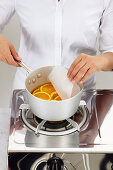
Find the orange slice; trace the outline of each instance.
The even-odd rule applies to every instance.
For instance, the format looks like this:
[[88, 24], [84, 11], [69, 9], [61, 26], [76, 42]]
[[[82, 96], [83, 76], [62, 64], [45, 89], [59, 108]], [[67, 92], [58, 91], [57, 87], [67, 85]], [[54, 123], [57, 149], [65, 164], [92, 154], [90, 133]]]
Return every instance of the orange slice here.
[[51, 94], [51, 93], [55, 91], [55, 90], [52, 84], [50, 83], [46, 83], [48, 84], [45, 84], [40, 87], [40, 91], [43, 92], [45, 92], [49, 94], [50, 96]]
[[61, 96], [57, 96], [54, 100], [58, 101], [63, 100], [59, 97]]
[[51, 100], [55, 99], [58, 95], [59, 94], [55, 91], [51, 93]]
[[44, 100], [50, 100], [51, 98], [49, 94], [45, 92], [38, 92], [34, 94], [34, 96]]
[[52, 84], [53, 83], [47, 83], [42, 85], [41, 85], [34, 89], [34, 91], [32, 93], [34, 96], [44, 100], [55, 101], [57, 101], [62, 100], [54, 88]]
[[40, 88], [36, 88], [38, 89], [34, 90], [32, 94], [34, 95], [35, 93], [40, 92]]

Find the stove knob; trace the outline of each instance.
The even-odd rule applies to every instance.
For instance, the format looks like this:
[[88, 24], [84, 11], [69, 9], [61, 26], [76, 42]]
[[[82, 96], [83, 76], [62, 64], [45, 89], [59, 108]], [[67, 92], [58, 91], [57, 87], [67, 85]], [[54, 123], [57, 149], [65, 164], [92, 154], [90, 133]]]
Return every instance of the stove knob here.
[[64, 165], [63, 160], [57, 157], [54, 157], [50, 158], [47, 162], [47, 170], [64, 170]]

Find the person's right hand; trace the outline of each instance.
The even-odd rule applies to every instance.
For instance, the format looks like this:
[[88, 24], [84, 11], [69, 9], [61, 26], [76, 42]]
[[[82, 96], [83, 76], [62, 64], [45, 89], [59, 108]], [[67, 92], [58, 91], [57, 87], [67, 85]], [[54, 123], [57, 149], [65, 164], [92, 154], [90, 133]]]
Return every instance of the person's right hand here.
[[18, 65], [17, 62], [14, 60], [21, 61], [21, 59], [18, 55], [14, 47], [9, 40], [2, 35], [0, 33], [0, 60], [10, 65], [12, 65], [18, 67], [19, 67], [19, 63]]

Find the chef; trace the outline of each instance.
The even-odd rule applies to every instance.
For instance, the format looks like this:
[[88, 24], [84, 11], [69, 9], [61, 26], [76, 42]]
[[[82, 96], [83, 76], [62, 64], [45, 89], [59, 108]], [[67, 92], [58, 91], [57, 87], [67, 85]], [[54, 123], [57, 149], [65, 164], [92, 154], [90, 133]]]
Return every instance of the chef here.
[[[61, 65], [66, 66], [69, 70], [67, 75], [70, 80], [73, 83], [80, 81], [80, 83], [84, 83], [84, 88], [87, 89], [95, 88], [95, 83], [94, 72], [98, 71], [103, 70], [103, 71], [112, 70], [113, 66], [113, 0], [0, 0], [0, 33], [16, 11], [20, 21], [21, 31], [21, 35], [19, 52], [17, 53], [13, 45], [7, 38], [0, 34], [0, 60], [10, 65], [20, 67], [14, 60], [23, 60], [30, 68], [34, 70], [40, 67], [44, 66], [57, 65]], [[19, 89], [20, 88], [24, 88], [24, 81], [26, 77], [26, 71], [22, 68], [18, 68], [15, 76], [13, 88]], [[98, 30], [100, 30], [99, 49], [101, 53], [100, 55], [96, 55], [96, 45]], [[13, 31], [12, 34], [13, 37]]]

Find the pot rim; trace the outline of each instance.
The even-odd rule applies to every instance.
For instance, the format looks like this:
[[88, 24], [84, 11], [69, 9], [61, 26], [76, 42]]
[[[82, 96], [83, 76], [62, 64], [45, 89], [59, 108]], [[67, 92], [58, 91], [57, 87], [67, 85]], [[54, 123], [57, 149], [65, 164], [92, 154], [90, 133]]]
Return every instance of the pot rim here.
[[[61, 102], [60, 103], [65, 101], [65, 102], [70, 100], [71, 99], [75, 98], [77, 96], [81, 93], [83, 93], [84, 88], [83, 90], [83, 84], [77, 83], [80, 88], [80, 89], [79, 93], [78, 93], [72, 97], [68, 98], [69, 99], [64, 99], [60, 101], [52, 101], [42, 99], [38, 98], [33, 95], [32, 94], [27, 88], [26, 86], [26, 82], [30, 75], [31, 77], [32, 73], [38, 71], [40, 69], [47, 68], [48, 67], [48, 68], [52, 67], [51, 68], [56, 66], [52, 66], [53, 65], [50, 66], [46, 66], [38, 68], [29, 73], [27, 77], [26, 76], [25, 84], [25, 88], [29, 94], [33, 96], [33, 97], [38, 99], [40, 101], [46, 102], [51, 103], [49, 102], [53, 103], [57, 103]], [[60, 67], [64, 67], [65, 66], [58, 66]], [[65, 67], [67, 69], [69, 68], [67, 68]]]

